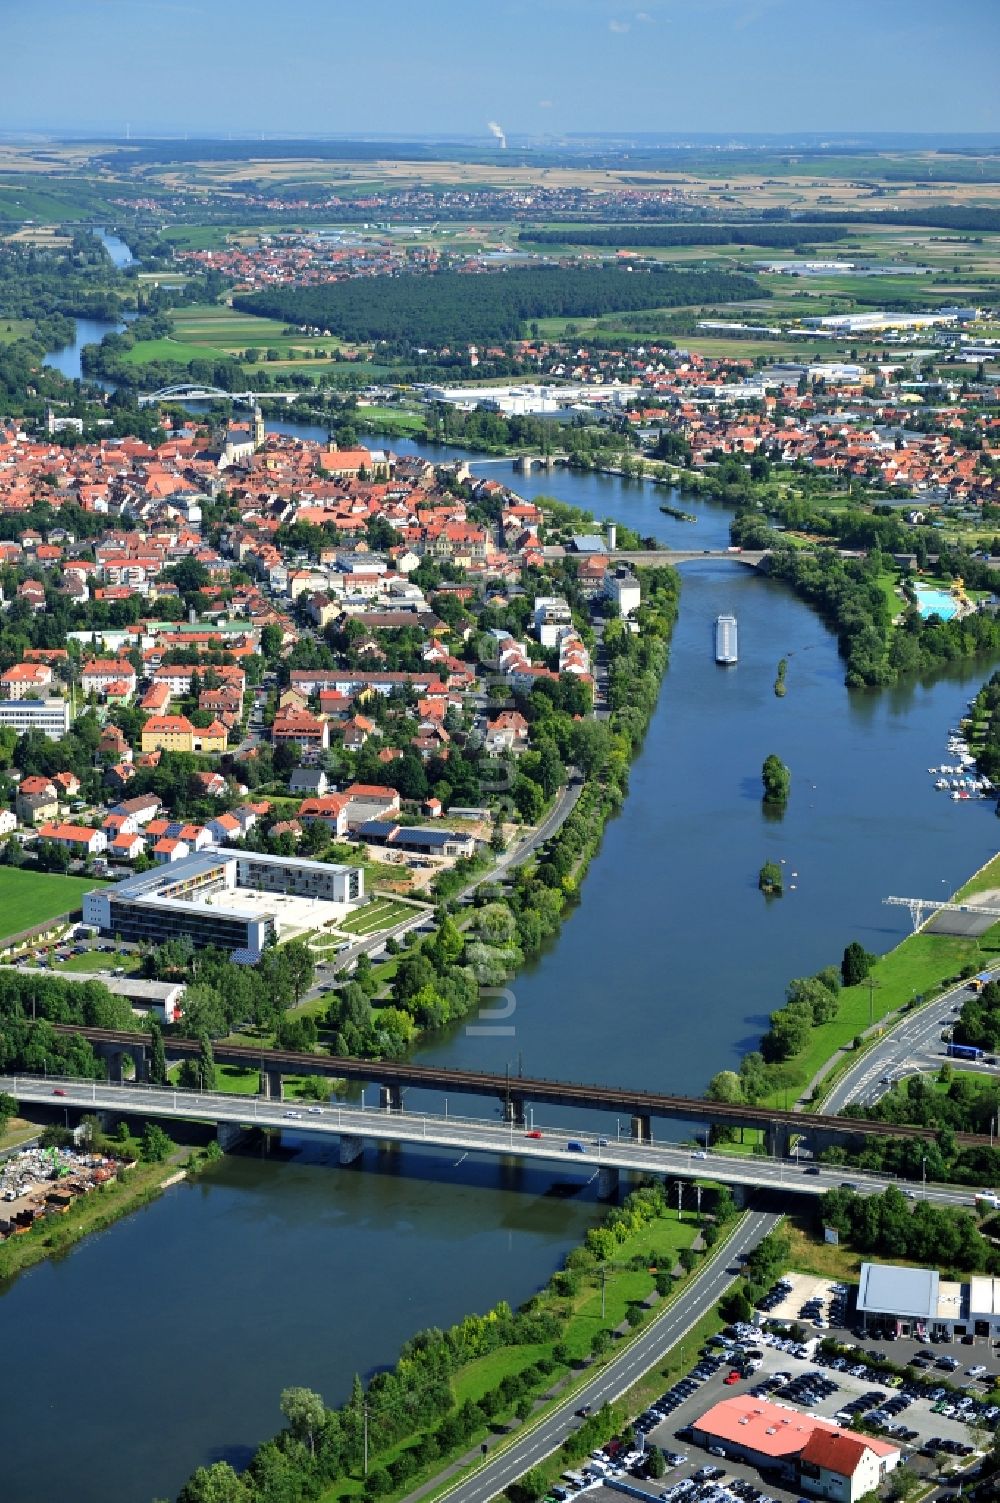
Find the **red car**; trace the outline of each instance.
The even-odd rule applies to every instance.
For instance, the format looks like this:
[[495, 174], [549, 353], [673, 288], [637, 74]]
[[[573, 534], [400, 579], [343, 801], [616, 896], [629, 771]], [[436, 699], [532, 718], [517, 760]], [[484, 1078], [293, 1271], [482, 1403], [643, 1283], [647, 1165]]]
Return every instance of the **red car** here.
[[64, 1097], [67, 1094], [65, 1090], [61, 1088], [54, 1088], [52, 1092], [54, 1096]]
[[538, 1130], [530, 1130], [525, 1134], [526, 1138], [535, 1139], [541, 1139], [543, 1136], [542, 1132]]
[[738, 1382], [741, 1376], [738, 1370], [732, 1370], [725, 1379], [724, 1381], [726, 1385], [732, 1385]]

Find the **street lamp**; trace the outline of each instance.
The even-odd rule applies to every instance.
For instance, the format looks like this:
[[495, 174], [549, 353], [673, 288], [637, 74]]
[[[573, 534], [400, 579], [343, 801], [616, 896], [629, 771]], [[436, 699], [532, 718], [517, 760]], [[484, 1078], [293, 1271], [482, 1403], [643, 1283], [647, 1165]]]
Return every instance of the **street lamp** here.
[[926, 1194], [926, 1170], [927, 1156], [923, 1155], [921, 1160], [922, 1172], [922, 1191]]

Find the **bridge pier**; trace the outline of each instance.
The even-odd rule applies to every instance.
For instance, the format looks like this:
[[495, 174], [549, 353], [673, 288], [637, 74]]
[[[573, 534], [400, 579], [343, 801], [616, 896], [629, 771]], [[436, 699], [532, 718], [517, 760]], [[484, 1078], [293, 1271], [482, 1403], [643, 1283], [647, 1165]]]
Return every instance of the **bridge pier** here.
[[105, 1056], [109, 1083], [120, 1085], [124, 1083], [124, 1052], [120, 1050], [106, 1052]]
[[136, 1049], [133, 1053], [133, 1057], [135, 1073], [135, 1079], [137, 1083], [149, 1083], [149, 1051], [144, 1047]]
[[509, 1097], [505, 1097], [502, 1106], [502, 1119], [505, 1124], [511, 1124], [516, 1127], [523, 1128], [527, 1125], [524, 1097], [516, 1093], [511, 1093]]
[[771, 1122], [766, 1129], [765, 1138], [767, 1153], [772, 1156], [784, 1158], [788, 1157], [792, 1130], [788, 1124]]
[[218, 1143], [225, 1153], [229, 1151], [245, 1136], [245, 1130], [237, 1123], [225, 1121], [220, 1121], [217, 1125], [216, 1135]]
[[631, 1135], [634, 1141], [647, 1144], [652, 1142], [651, 1119], [649, 1114], [640, 1113], [631, 1116]]
[[602, 1165], [599, 1171], [597, 1194], [600, 1200], [612, 1200], [617, 1198], [620, 1184], [620, 1171], [616, 1166]]
[[265, 1069], [260, 1071], [259, 1080], [259, 1094], [266, 1100], [274, 1100], [279, 1101], [283, 1099], [283, 1078], [281, 1072], [273, 1069]]
[[397, 1084], [379, 1086], [379, 1101], [380, 1109], [390, 1113], [394, 1112], [399, 1113], [403, 1111], [402, 1088]]
[[363, 1156], [365, 1145], [364, 1138], [342, 1133], [339, 1139], [339, 1161], [342, 1166], [350, 1165]]

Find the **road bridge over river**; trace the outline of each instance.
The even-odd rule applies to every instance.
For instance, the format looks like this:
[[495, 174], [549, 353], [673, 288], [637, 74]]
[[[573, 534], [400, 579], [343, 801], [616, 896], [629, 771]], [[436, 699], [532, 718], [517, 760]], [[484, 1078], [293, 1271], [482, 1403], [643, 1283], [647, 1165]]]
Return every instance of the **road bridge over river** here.
[[162, 402], [207, 401], [228, 401], [235, 405], [252, 406], [265, 401], [278, 401], [290, 406], [300, 393], [296, 391], [249, 391], [234, 392], [190, 382], [179, 382], [150, 393], [143, 393], [138, 396], [138, 405], [142, 407], [156, 405]]
[[694, 549], [688, 550], [667, 549], [647, 550], [616, 550], [607, 556], [614, 562], [624, 562], [636, 565], [677, 565], [697, 561], [729, 562], [756, 569], [771, 555], [769, 550]]
[[[596, 1179], [599, 1193], [607, 1199], [617, 1192], [621, 1171], [726, 1183], [740, 1200], [760, 1187], [815, 1197], [845, 1182], [843, 1166], [818, 1167], [795, 1159], [736, 1156], [628, 1137], [595, 1135], [592, 1129], [526, 1129], [511, 1119], [506, 1122], [400, 1111], [383, 1098], [382, 1106], [288, 1103], [265, 1098], [63, 1077], [0, 1076], [0, 1090], [9, 1092], [22, 1104], [44, 1105], [61, 1111], [215, 1123], [222, 1146], [232, 1146], [247, 1129], [275, 1129], [338, 1141], [341, 1164], [350, 1164], [362, 1158], [367, 1144], [394, 1145], [514, 1158], [526, 1164], [546, 1164], [577, 1173], [588, 1183]], [[911, 1197], [941, 1204], [972, 1206], [972, 1192], [962, 1187], [917, 1183], [904, 1186]], [[850, 1169], [849, 1181], [863, 1192], [878, 1193], [897, 1180]]]
[[[374, 1061], [301, 1051], [270, 1050], [219, 1040], [212, 1046], [216, 1063], [260, 1072], [262, 1097], [280, 1101], [284, 1074], [308, 1075], [378, 1087], [382, 1106], [403, 1116], [405, 1092], [417, 1089], [453, 1096], [475, 1096], [500, 1102], [502, 1119], [516, 1130], [529, 1126], [529, 1108], [554, 1107], [606, 1112], [629, 1119], [630, 1136], [638, 1143], [651, 1144], [653, 1119], [677, 1120], [697, 1125], [756, 1129], [763, 1132], [769, 1154], [787, 1158], [794, 1140], [817, 1156], [826, 1148], [866, 1136], [934, 1142], [934, 1129], [832, 1115], [813, 1114], [651, 1092], [624, 1087], [495, 1074], [399, 1061]], [[55, 1031], [83, 1036], [107, 1062], [110, 1081], [116, 1085], [125, 1081], [125, 1056], [133, 1060], [137, 1082], [148, 1081], [149, 1035], [55, 1024]], [[196, 1058], [201, 1045], [195, 1040], [169, 1036], [164, 1043], [172, 1058]], [[955, 1138], [964, 1147], [989, 1147], [988, 1137], [958, 1133]]]

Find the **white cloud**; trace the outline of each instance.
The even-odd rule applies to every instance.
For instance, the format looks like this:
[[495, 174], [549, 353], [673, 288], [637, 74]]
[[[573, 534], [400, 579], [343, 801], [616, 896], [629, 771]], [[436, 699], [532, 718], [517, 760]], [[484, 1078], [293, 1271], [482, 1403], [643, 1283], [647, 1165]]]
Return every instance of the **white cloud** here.
[[642, 24], [652, 24], [655, 18], [648, 11], [640, 11], [635, 14], [635, 21]]
[[612, 33], [619, 34], [626, 34], [630, 29], [630, 22], [618, 19], [613, 19], [609, 21], [609, 29]]
[[551, 109], [553, 106], [553, 101], [550, 99], [543, 99], [538, 102], [538, 107], [542, 109]]

